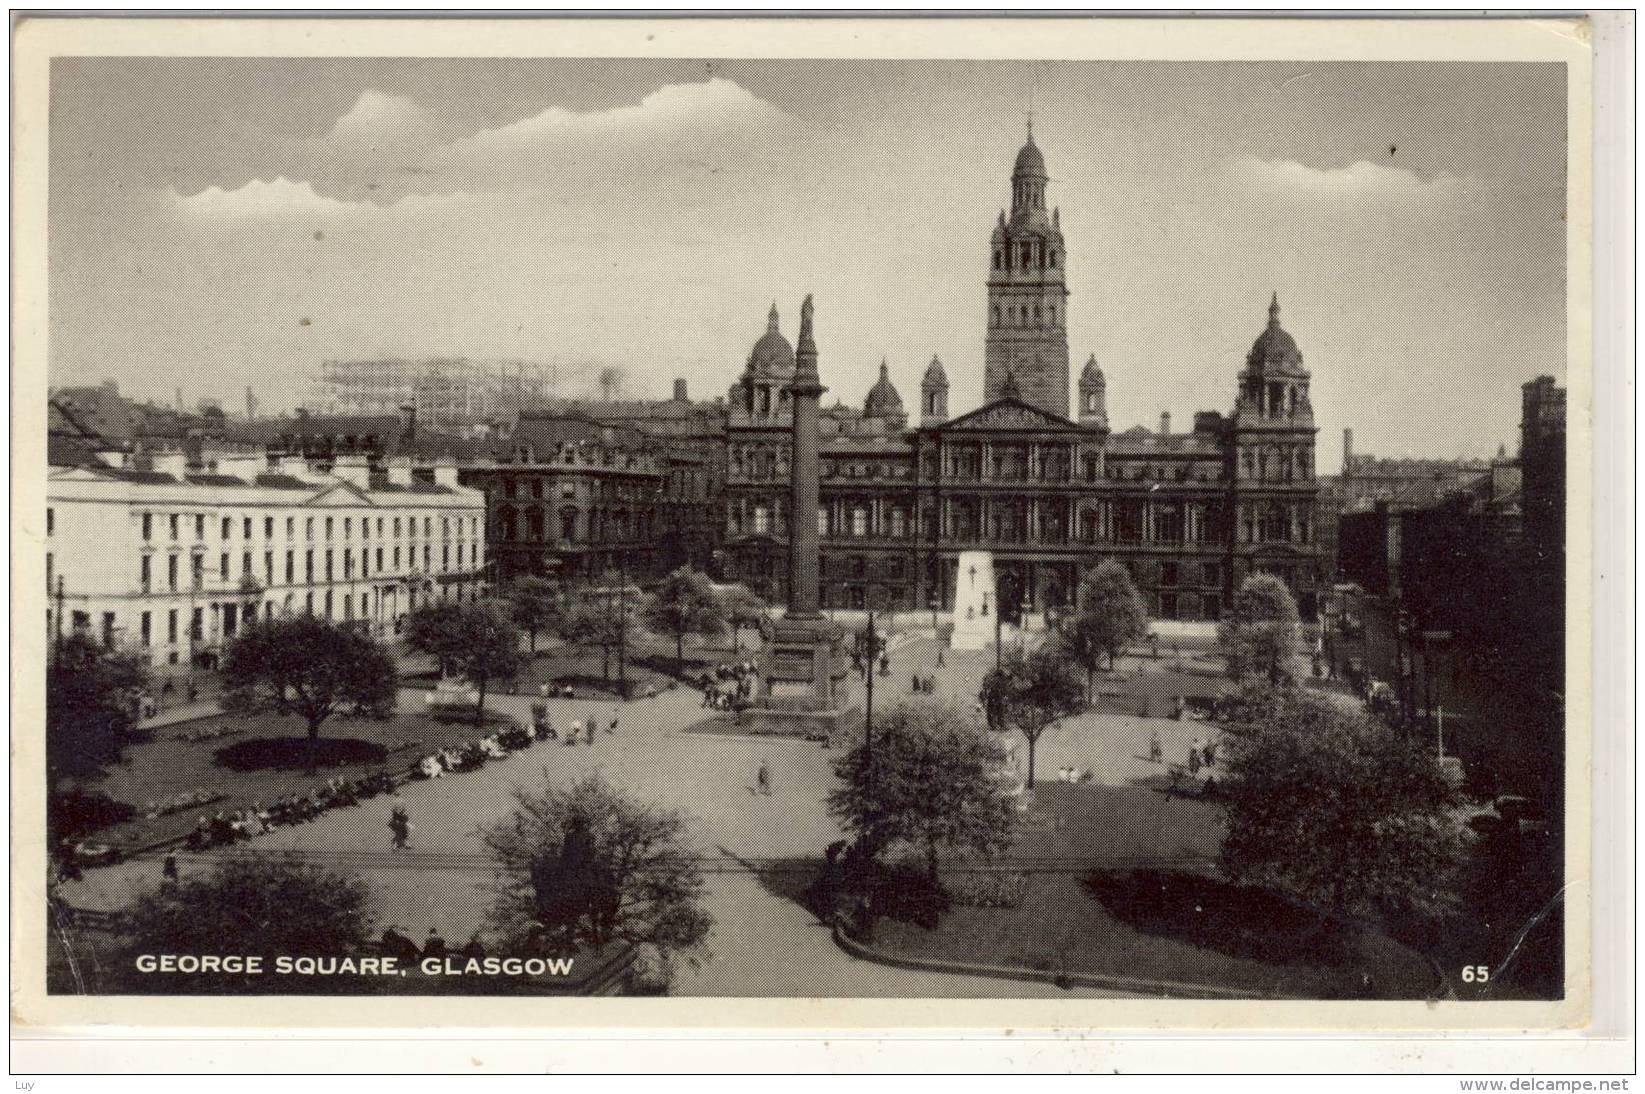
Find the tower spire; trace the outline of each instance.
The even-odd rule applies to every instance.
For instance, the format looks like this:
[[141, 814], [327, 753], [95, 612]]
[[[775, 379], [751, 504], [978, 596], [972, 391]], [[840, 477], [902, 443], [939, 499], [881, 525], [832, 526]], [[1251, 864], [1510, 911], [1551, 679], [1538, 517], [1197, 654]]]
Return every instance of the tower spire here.
[[776, 302], [773, 300], [768, 316], [768, 331], [774, 333], [779, 331], [779, 314]]
[[1278, 326], [1280, 308], [1277, 296], [1277, 289], [1273, 294], [1269, 310], [1269, 322], [1270, 326]]

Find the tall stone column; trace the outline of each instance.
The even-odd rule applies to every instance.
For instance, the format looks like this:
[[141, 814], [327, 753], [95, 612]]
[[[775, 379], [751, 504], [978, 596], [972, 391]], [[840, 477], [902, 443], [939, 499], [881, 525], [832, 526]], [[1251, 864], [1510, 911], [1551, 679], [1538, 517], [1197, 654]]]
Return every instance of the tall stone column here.
[[[798, 620], [819, 617], [819, 539], [815, 516], [818, 506], [820, 479], [818, 411], [821, 394], [827, 389], [820, 383], [817, 351], [813, 336], [813, 301], [809, 294], [802, 305], [799, 338], [795, 353], [796, 371], [790, 387], [793, 411], [791, 437], [791, 510], [796, 519], [790, 522], [790, 573], [787, 618]], [[802, 514], [811, 514], [811, 520], [800, 519]]]

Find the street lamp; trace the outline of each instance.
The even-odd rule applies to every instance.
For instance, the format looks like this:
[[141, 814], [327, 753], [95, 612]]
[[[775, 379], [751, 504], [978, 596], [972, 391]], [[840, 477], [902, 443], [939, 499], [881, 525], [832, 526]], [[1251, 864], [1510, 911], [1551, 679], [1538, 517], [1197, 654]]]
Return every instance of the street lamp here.
[[857, 637], [855, 656], [859, 670], [863, 673], [866, 686], [865, 725], [865, 748], [871, 765], [873, 755], [873, 684], [875, 666], [885, 648], [886, 638], [878, 633], [875, 627], [873, 609], [869, 608], [866, 627]]

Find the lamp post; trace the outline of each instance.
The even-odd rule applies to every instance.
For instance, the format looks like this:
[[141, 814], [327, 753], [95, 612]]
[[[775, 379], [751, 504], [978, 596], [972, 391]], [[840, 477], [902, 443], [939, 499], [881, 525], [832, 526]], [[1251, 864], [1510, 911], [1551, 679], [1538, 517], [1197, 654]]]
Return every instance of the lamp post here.
[[863, 674], [866, 687], [865, 722], [865, 750], [871, 766], [873, 757], [873, 684], [875, 666], [885, 645], [885, 641], [875, 628], [873, 608], [869, 608], [866, 627], [858, 636], [856, 651], [860, 670]]

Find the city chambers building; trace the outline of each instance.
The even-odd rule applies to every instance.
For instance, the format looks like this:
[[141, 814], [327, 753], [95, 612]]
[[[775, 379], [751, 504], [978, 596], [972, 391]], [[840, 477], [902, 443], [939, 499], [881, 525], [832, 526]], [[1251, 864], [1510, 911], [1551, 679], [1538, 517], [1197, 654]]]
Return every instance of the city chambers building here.
[[1302, 353], [1281, 324], [1277, 295], [1236, 379], [1231, 412], [1196, 412], [1189, 429], [1173, 431], [1168, 413], [1157, 428], [1113, 429], [1106, 411], [1106, 378], [1093, 355], [1079, 373], [1073, 417], [1069, 416], [1071, 365], [1067, 334], [1066, 252], [1058, 209], [1046, 207], [1047, 170], [1031, 132], [1011, 171], [1011, 212], [998, 215], [986, 255], [984, 406], [951, 418], [944, 365], [933, 356], [912, 418], [884, 367], [860, 409], [837, 406], [822, 411], [820, 504], [815, 514], [788, 513], [790, 399], [795, 360], [775, 305], [726, 401], [723, 540], [718, 568], [774, 603], [786, 598], [788, 530], [793, 519], [816, 520], [821, 539], [822, 601], [827, 607], [950, 610], [962, 552], [989, 551], [1001, 592], [1030, 614], [1071, 603], [1084, 574], [1105, 559], [1127, 566], [1155, 619], [1217, 620], [1246, 576], [1267, 571], [1287, 582], [1305, 618], [1314, 616], [1317, 597], [1315, 427]]

